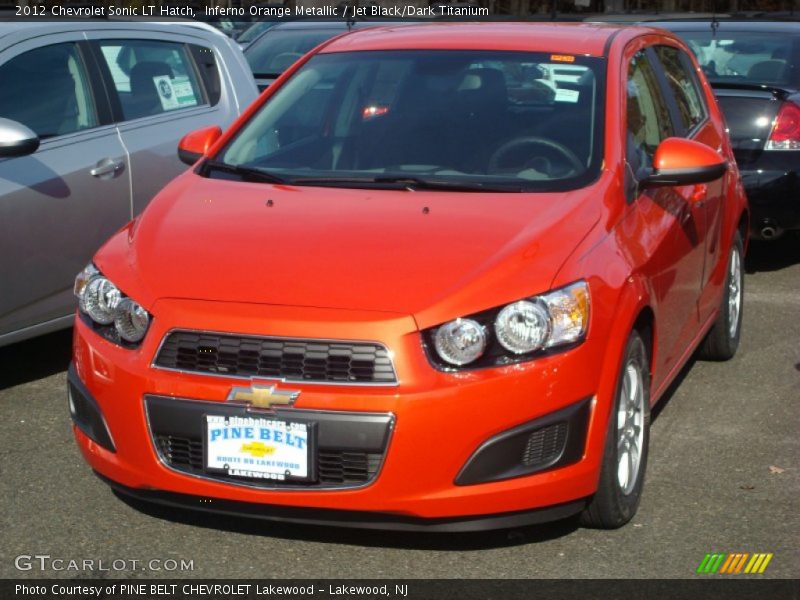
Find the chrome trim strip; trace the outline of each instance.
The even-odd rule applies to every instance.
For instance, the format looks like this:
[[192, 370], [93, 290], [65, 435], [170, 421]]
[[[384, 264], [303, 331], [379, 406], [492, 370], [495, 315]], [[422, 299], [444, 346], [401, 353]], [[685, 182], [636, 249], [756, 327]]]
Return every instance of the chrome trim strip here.
[[[349, 340], [322, 338], [307, 338], [246, 334], [239, 333], [177, 328], [173, 328], [167, 331], [162, 338], [151, 361], [150, 368], [189, 375], [245, 380], [285, 383], [348, 387], [352, 386], [363, 387], [399, 387], [400, 382], [394, 362], [393, 353], [386, 345], [381, 342], [369, 340]], [[171, 334], [180, 332], [229, 336], [265, 340], [282, 340], [314, 343], [373, 344], [382, 348], [387, 352], [395, 378], [394, 382], [349, 382], [327, 381], [272, 377], [267, 377], [256, 375], [238, 375], [213, 373], [165, 367], [156, 364], [157, 359], [167, 339]]]
[[[154, 450], [158, 462], [168, 470], [183, 476], [202, 480], [221, 485], [227, 485], [265, 491], [312, 492], [333, 492], [343, 490], [347, 491], [361, 489], [371, 486], [379, 479], [391, 446], [396, 420], [395, 414], [391, 412], [385, 413], [320, 410], [314, 409], [300, 409], [294, 408], [283, 410], [279, 409], [265, 414], [265, 416], [279, 416], [279, 413], [286, 413], [290, 412], [305, 415], [312, 415], [316, 413], [323, 413], [343, 415], [351, 414], [356, 415], [376, 415], [389, 417], [388, 432], [388, 437], [381, 461], [373, 477], [366, 482], [340, 485], [297, 485], [287, 484], [280, 486], [263, 486], [241, 481], [221, 479], [180, 470], [170, 465], [163, 456], [156, 441], [151, 425], [148, 407], [145, 396], [151, 395], [158, 396], [158, 394], [144, 394], [141, 399], [144, 406], [144, 412], [152, 449]], [[178, 401], [206, 402], [212, 405], [217, 403], [212, 401], [184, 398], [171, 398]]]

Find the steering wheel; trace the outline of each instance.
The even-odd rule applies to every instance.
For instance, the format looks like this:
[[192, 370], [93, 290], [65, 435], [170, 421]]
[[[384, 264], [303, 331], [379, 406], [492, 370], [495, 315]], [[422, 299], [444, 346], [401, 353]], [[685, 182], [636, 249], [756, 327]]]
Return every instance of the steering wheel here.
[[488, 163], [488, 170], [491, 172], [497, 170], [503, 158], [519, 147], [528, 145], [535, 146], [541, 146], [555, 151], [569, 163], [573, 170], [579, 172], [583, 170], [584, 166], [578, 157], [568, 148], [562, 144], [546, 138], [535, 136], [526, 136], [514, 139], [500, 146], [491, 156]]

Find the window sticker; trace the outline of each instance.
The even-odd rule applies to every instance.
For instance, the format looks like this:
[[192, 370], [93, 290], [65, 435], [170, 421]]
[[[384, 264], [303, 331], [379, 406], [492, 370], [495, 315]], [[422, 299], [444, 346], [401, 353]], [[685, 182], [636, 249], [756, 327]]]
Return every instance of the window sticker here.
[[556, 102], [573, 103], [577, 103], [579, 99], [580, 91], [563, 88], [560, 88], [556, 90], [556, 94], [554, 100]]
[[154, 84], [157, 90], [162, 107], [166, 111], [197, 105], [198, 101], [189, 78], [185, 76], [172, 78], [167, 75], [153, 77]]

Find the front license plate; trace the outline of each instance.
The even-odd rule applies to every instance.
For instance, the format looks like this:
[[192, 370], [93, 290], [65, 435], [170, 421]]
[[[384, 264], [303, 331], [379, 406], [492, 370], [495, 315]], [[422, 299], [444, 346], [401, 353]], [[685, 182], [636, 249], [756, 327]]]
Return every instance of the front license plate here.
[[228, 417], [206, 414], [205, 465], [209, 471], [223, 472], [232, 477], [284, 480], [306, 480], [310, 478], [309, 449], [310, 428], [308, 424], [258, 417]]

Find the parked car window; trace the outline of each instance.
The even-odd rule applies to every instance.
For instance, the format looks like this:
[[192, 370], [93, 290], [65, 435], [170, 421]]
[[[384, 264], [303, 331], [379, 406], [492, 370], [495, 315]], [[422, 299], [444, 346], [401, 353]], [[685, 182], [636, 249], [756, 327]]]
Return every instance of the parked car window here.
[[690, 67], [691, 63], [683, 51], [673, 46], [655, 46], [655, 51], [663, 67], [667, 82], [675, 98], [682, 124], [685, 131], [690, 131], [705, 119], [707, 113], [702, 98], [697, 80]]
[[114, 40], [100, 43], [101, 53], [108, 67], [121, 104], [124, 119], [129, 120], [200, 105], [206, 103], [185, 44], [169, 42], [142, 40]]
[[0, 116], [22, 123], [34, 131], [42, 139], [75, 132], [96, 126], [98, 122], [88, 78], [77, 46], [72, 43], [63, 43], [38, 48], [19, 55], [0, 66]]
[[245, 56], [251, 69], [256, 77], [275, 77], [279, 75], [304, 54], [322, 42], [346, 31], [346, 29], [325, 28], [317, 30], [303, 30], [269, 31], [250, 45], [245, 52]]
[[277, 19], [272, 21], [259, 21], [252, 24], [243, 31], [235, 40], [241, 44], [248, 44], [252, 42], [263, 33], [280, 22]]
[[679, 32], [695, 54], [709, 81], [721, 83], [737, 83], [779, 85], [797, 84], [800, 77], [794, 63], [800, 50], [800, 37], [778, 34], [736, 31], [732, 32], [713, 32], [710, 27], [708, 30]]
[[197, 45], [190, 45], [189, 47], [202, 79], [208, 98], [208, 103], [212, 106], [216, 106], [221, 96], [221, 88], [222, 88], [219, 71], [216, 60], [214, 51], [210, 48]]
[[627, 147], [627, 159], [638, 179], [642, 171], [650, 168], [656, 148], [662, 140], [674, 134], [674, 129], [665, 100], [661, 93], [654, 68], [645, 52], [641, 51], [634, 56], [629, 66], [627, 84]]
[[315, 55], [276, 93], [222, 154], [224, 162], [274, 171], [284, 177], [362, 178], [422, 173], [447, 181], [542, 189], [570, 189], [592, 180], [598, 172], [602, 131], [602, 63], [594, 58], [564, 56], [570, 69], [562, 73], [558, 55], [517, 52], [433, 51], [377, 51]]

